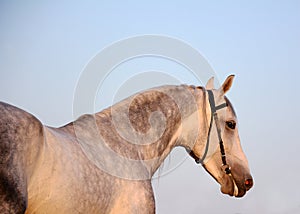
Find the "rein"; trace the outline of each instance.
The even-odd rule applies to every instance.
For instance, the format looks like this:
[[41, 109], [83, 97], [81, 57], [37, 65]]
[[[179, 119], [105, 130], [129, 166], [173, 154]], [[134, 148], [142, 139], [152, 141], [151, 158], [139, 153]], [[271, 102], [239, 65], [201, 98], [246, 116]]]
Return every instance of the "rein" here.
[[222, 168], [224, 168], [225, 173], [229, 175], [231, 175], [231, 170], [228, 164], [227, 164], [225, 151], [224, 146], [224, 145], [221, 134], [221, 130], [218, 117], [217, 111], [223, 108], [227, 107], [227, 103], [224, 103], [217, 106], [215, 105], [215, 101], [213, 93], [211, 90], [207, 90], [209, 96], [209, 100], [211, 112], [211, 117], [207, 140], [205, 151], [203, 157], [204, 158], [200, 158], [195, 155], [193, 151], [190, 151], [190, 155], [194, 158], [196, 163], [199, 164], [201, 163], [202, 164], [207, 154], [209, 145], [210, 137], [210, 135], [212, 127], [213, 120], [214, 120], [216, 125], [219, 142], [219, 145], [221, 154], [222, 164]]

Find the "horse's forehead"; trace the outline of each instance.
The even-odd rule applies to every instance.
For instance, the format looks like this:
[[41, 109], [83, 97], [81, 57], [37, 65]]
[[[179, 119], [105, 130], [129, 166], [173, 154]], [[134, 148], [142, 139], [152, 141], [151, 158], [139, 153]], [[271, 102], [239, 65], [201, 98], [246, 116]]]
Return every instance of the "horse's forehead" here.
[[232, 104], [229, 99], [225, 96], [224, 97], [224, 98], [229, 108], [232, 112], [234, 117], [236, 118], [237, 116]]

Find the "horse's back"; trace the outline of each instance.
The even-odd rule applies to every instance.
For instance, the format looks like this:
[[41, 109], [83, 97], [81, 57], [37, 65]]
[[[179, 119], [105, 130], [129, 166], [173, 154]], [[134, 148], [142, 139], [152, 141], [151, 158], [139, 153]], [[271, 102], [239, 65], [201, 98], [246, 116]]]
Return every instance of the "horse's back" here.
[[[24, 213], [27, 206], [27, 178], [31, 172], [32, 158], [35, 157], [34, 151], [38, 150], [38, 141], [42, 138], [43, 132], [43, 127], [39, 120], [32, 115], [18, 108], [0, 101], [0, 213]], [[37, 145], [33, 145], [37, 143]]]

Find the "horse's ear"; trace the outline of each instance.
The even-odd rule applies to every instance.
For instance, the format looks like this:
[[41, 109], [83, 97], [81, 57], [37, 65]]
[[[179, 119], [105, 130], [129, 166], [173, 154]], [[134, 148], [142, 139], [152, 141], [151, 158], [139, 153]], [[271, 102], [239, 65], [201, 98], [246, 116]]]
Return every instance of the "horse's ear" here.
[[208, 90], [210, 90], [214, 89], [214, 77], [211, 77], [206, 84], [205, 88]]
[[230, 89], [232, 85], [234, 77], [235, 77], [235, 75], [231, 75], [229, 76], [228, 76], [224, 82], [219, 90], [220, 90], [222, 94], [223, 94], [227, 93]]

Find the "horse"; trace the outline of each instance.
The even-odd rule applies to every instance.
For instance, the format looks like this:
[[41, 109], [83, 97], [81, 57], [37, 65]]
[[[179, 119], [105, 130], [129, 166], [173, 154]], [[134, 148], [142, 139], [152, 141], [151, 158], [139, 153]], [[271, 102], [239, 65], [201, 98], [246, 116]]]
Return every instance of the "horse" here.
[[153, 88], [133, 95], [98, 113], [81, 115], [77, 120], [58, 128], [43, 125], [38, 119], [31, 114], [11, 105], [1, 102], [0, 107], [0, 213], [73, 213], [96, 213], [100, 214], [129, 213], [155, 213], [155, 202], [151, 179], [172, 149], [179, 146], [185, 148], [189, 155], [207, 171], [219, 184], [222, 193], [237, 197], [243, 197], [253, 184], [247, 159], [242, 149], [239, 138], [236, 114], [231, 103], [225, 95], [230, 89], [235, 75], [230, 75], [218, 89], [214, 89], [213, 78], [208, 81], [206, 87], [183, 85], [169, 85]]

